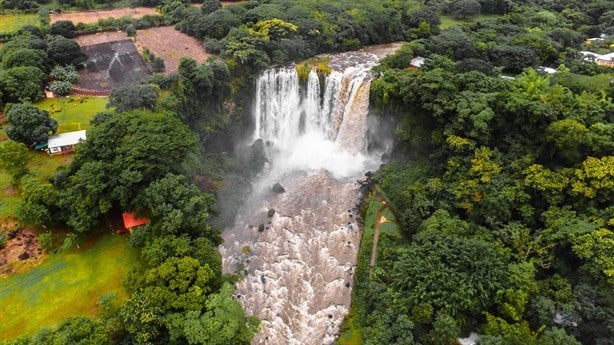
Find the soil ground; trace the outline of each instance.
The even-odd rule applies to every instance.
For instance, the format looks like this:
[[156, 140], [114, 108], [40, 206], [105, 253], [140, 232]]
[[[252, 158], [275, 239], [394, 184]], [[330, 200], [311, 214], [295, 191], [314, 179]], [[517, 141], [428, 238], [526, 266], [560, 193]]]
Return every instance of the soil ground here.
[[14, 263], [25, 262], [37, 262], [42, 253], [34, 230], [30, 228], [16, 228], [16, 223], [14, 220], [5, 218], [0, 221], [2, 228], [2, 232], [6, 234], [7, 238], [5, 245], [0, 251], [0, 277], [6, 275], [13, 273], [16, 268]]
[[[164, 60], [165, 64], [165, 74], [169, 74], [173, 72], [177, 71], [181, 57], [189, 56], [199, 63], [205, 62], [212, 54], [207, 53], [206, 49], [200, 41], [181, 32], [170, 26], [164, 26], [138, 30], [134, 40], [138, 51], [142, 54], [145, 49]], [[100, 44], [131, 39], [123, 32], [103, 32], [95, 34], [81, 35], [75, 38], [78, 44], [86, 51], [92, 46]]]
[[188, 56], [192, 58], [198, 63], [203, 63], [211, 56], [200, 41], [181, 32], [175, 29], [171, 26], [155, 27], [137, 31], [136, 42], [137, 48], [142, 55], [145, 48], [157, 56], [162, 58], [165, 63], [165, 74], [169, 74], [173, 72], [177, 71], [181, 57]]
[[87, 46], [114, 41], [119, 41], [131, 38], [123, 32], [119, 31], [110, 31], [108, 32], [102, 32], [94, 34], [80, 35], [75, 38], [75, 41], [82, 47]]
[[97, 23], [99, 19], [118, 18], [126, 16], [134, 18], [140, 18], [146, 15], [156, 15], [159, 13], [153, 8], [140, 7], [136, 8], [128, 8], [105, 10], [84, 11], [76, 12], [72, 12], [54, 13], [50, 14], [50, 24], [62, 20], [67, 20], [72, 21], [75, 25], [80, 22], [86, 24], [93, 23]]

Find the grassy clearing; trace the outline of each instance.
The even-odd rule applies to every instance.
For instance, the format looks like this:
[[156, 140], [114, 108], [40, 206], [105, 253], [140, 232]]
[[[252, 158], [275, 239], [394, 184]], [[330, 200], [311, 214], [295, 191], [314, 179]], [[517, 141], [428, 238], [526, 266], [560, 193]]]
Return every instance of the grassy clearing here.
[[109, 98], [104, 97], [94, 97], [70, 96], [62, 98], [47, 98], [35, 103], [40, 108], [49, 111], [51, 117], [57, 120], [59, 123], [58, 133], [90, 129], [89, 121], [99, 112], [104, 111]]
[[499, 17], [498, 15], [480, 15], [470, 19], [466, 19], [460, 20], [455, 19], [450, 16], [440, 15], [440, 19], [441, 21], [440, 25], [440, 29], [446, 29], [463, 25], [473, 24], [475, 22], [487, 20]]
[[19, 199], [18, 191], [13, 188], [12, 181], [12, 177], [7, 173], [3, 171], [0, 171], [0, 219], [8, 217], [14, 214], [15, 207], [18, 205]]
[[116, 235], [105, 235], [102, 239], [83, 249], [50, 256], [46, 262], [24, 274], [0, 280], [0, 319], [0, 340], [12, 339], [18, 336], [31, 334], [45, 327], [53, 326], [69, 316], [83, 315], [90, 316], [97, 314], [98, 310], [96, 303], [101, 295], [115, 293], [120, 301], [128, 297], [121, 284], [131, 266], [138, 260], [136, 252], [127, 245], [127, 237]]
[[0, 33], [9, 33], [16, 32], [20, 28], [25, 25], [40, 26], [39, 18], [37, 14], [7, 14], [3, 15], [0, 15]]
[[[54, 156], [50, 156], [44, 152], [36, 151], [28, 151], [28, 157], [29, 161], [28, 166], [29, 173], [39, 178], [43, 182], [47, 181], [54, 176], [58, 167], [63, 166], [68, 166], [72, 159], [72, 154]], [[14, 215], [14, 211], [20, 200], [20, 196], [19, 189], [14, 187], [12, 177], [7, 173], [0, 170], [0, 219], [10, 217]]]

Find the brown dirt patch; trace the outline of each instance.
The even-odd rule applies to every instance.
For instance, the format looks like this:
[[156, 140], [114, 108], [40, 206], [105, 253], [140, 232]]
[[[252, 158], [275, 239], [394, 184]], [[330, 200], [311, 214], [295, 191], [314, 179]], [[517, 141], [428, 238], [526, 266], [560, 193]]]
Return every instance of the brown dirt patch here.
[[137, 49], [142, 53], [145, 48], [157, 56], [162, 58], [165, 63], [165, 75], [177, 71], [180, 57], [190, 57], [199, 63], [205, 62], [212, 54], [207, 53], [202, 42], [179, 31], [170, 26], [164, 27], [157, 27], [140, 30], [137, 31], [136, 42]]
[[7, 238], [6, 245], [0, 252], [0, 275], [7, 275], [15, 272], [16, 266], [29, 262], [36, 263], [41, 258], [42, 252], [38, 242], [36, 234], [34, 230], [30, 228], [16, 228], [18, 229], [6, 231]]
[[57, 21], [64, 20], [72, 21], [75, 25], [78, 23], [83, 23], [87, 24], [92, 23], [97, 23], [99, 19], [118, 18], [124, 17], [126, 16], [134, 18], [140, 18], [146, 15], [155, 15], [159, 14], [154, 8], [140, 7], [135, 8], [128, 8], [105, 10], [86, 11], [74, 12], [52, 13], [50, 16], [50, 22], [53, 23]]
[[75, 40], [81, 47], [110, 42], [115, 41], [119, 41], [129, 39], [131, 38], [121, 31], [110, 31], [108, 32], [102, 32], [94, 34], [80, 35], [75, 38]]

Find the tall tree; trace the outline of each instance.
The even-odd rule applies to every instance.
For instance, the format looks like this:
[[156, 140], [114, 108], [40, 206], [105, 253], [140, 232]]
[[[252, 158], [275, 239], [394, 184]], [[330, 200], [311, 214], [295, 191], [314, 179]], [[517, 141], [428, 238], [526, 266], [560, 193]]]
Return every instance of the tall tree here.
[[13, 104], [7, 114], [7, 118], [10, 125], [6, 130], [7, 135], [13, 140], [26, 144], [29, 148], [38, 143], [46, 142], [49, 136], [55, 134], [58, 124], [56, 120], [49, 117], [49, 113], [29, 103], [24, 103], [20, 104]]

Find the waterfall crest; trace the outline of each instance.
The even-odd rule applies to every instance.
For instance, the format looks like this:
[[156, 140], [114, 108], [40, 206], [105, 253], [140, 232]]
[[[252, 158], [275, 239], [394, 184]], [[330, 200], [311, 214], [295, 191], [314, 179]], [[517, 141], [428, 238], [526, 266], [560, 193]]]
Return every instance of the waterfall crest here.
[[308, 170], [325, 169], [338, 178], [351, 176], [365, 170], [368, 159], [366, 155], [366, 118], [370, 77], [369, 69], [363, 66], [333, 72], [321, 78], [312, 70], [304, 83], [300, 83], [295, 69], [291, 67], [271, 69], [264, 72], [258, 79], [254, 111], [254, 127], [253, 140], [262, 139], [271, 149], [269, 153], [274, 173], [296, 170]]
[[[245, 205], [239, 209], [234, 227], [223, 232], [224, 243], [220, 249], [225, 270], [229, 272], [239, 271], [244, 277], [237, 285], [236, 295], [248, 314], [262, 319], [260, 330], [255, 337], [253, 344], [333, 344], [344, 317], [349, 310], [354, 272], [361, 231], [356, 207], [359, 197], [359, 182], [366, 170], [377, 168], [380, 156], [367, 153], [366, 131], [371, 67], [384, 55], [396, 49], [397, 45], [378, 50], [336, 54], [328, 56], [333, 72], [324, 79], [312, 71], [305, 83], [301, 84], [294, 68], [276, 68], [265, 71], [258, 79], [253, 113], [254, 130], [251, 140], [262, 139], [265, 144], [269, 163], [254, 186], [254, 192], [246, 198]], [[270, 186], [279, 182], [286, 188], [284, 193], [273, 193]]]

